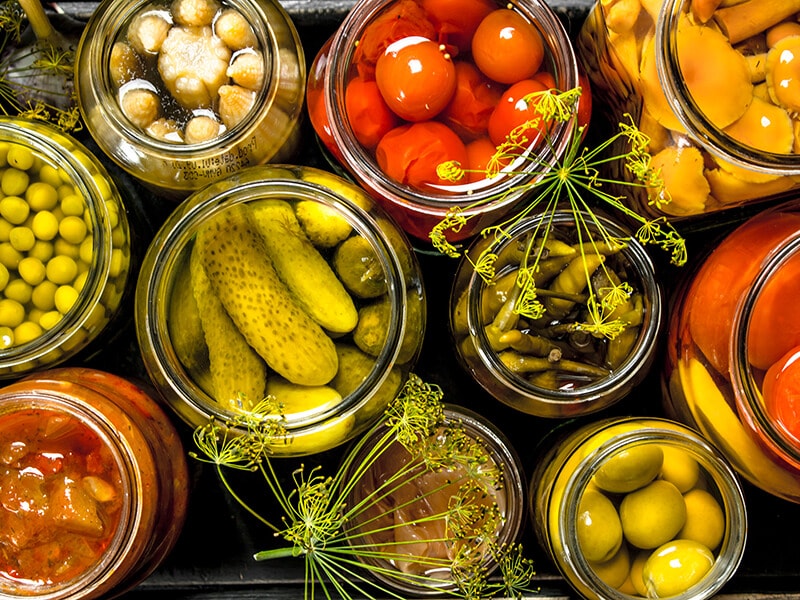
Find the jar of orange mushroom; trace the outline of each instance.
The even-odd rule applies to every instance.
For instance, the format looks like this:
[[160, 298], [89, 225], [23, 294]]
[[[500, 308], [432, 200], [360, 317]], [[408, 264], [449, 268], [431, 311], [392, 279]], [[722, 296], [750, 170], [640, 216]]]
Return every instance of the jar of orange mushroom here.
[[290, 159], [297, 147], [306, 76], [304, 55], [296, 28], [278, 0], [103, 0], [89, 20], [76, 51], [76, 90], [80, 109], [88, 129], [103, 151], [124, 169], [163, 196], [178, 199], [245, 166]]
[[[593, 7], [579, 34], [578, 53], [596, 92], [598, 108], [609, 113], [612, 122], [631, 121], [647, 136], [653, 167], [661, 170], [664, 186], [658, 190], [643, 188], [629, 200], [639, 212], [655, 216], [670, 215], [674, 222], [779, 197], [799, 187], [800, 179], [800, 0], [602, 0]], [[619, 171], [628, 172], [619, 164]]]

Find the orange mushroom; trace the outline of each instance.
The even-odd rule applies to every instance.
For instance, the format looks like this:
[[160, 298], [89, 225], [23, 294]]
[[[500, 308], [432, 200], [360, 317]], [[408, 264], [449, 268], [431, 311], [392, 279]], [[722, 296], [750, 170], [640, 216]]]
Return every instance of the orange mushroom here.
[[800, 35], [792, 35], [781, 39], [770, 49], [767, 55], [766, 72], [766, 79], [771, 96], [774, 102], [792, 112], [800, 112]]
[[704, 211], [710, 191], [710, 186], [704, 175], [704, 162], [702, 152], [694, 146], [669, 146], [653, 156], [651, 165], [655, 170], [660, 170], [664, 185], [671, 199], [668, 203], [662, 205], [661, 209], [665, 214], [680, 216], [699, 214]]
[[736, 140], [755, 149], [773, 153], [788, 154], [792, 152], [794, 140], [794, 134], [792, 120], [788, 112], [782, 108], [758, 98], [754, 97], [750, 105], [741, 118], [725, 129], [726, 133]]

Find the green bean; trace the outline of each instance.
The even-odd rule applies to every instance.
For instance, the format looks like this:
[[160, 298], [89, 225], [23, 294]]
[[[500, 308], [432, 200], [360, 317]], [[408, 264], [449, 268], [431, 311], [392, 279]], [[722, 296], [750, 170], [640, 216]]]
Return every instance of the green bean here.
[[[554, 292], [581, 293], [587, 286], [587, 279], [605, 260], [605, 256], [597, 254], [587, 254], [573, 258], [569, 263], [555, 278], [551, 283], [549, 289]], [[575, 302], [553, 298], [546, 298], [545, 307], [554, 318], [563, 318], [574, 308]]]
[[554, 390], [558, 388], [558, 373], [554, 370], [546, 370], [529, 375], [527, 379], [530, 384], [540, 388]]
[[554, 369], [558, 371], [599, 378], [608, 376], [610, 372], [606, 369], [587, 363], [565, 359], [554, 361], [544, 358], [525, 355], [507, 349], [499, 354], [500, 361], [511, 371], [518, 374], [527, 374]]
[[543, 357], [549, 356], [553, 350], [557, 350], [561, 356], [565, 353], [565, 348], [556, 341], [540, 335], [526, 333], [518, 329], [514, 329], [504, 333], [499, 337], [499, 341], [506, 347], [502, 349], [510, 348], [520, 353]]
[[606, 351], [605, 364], [612, 370], [620, 367], [630, 354], [639, 336], [639, 326], [629, 326], [608, 342]]

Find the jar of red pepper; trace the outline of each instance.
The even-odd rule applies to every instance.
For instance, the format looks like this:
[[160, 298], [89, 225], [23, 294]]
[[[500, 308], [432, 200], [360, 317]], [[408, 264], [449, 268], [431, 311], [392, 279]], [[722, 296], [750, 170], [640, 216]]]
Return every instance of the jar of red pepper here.
[[[562, 155], [576, 127], [574, 120], [544, 122], [531, 95], [548, 89], [575, 90], [579, 84], [577, 64], [571, 43], [559, 19], [544, 1], [522, 0], [511, 5], [491, 0], [362, 0], [356, 3], [332, 38], [321, 48], [310, 70], [306, 98], [311, 120], [318, 137], [337, 163], [378, 199], [408, 233], [425, 241], [453, 207], [469, 221], [457, 231], [446, 232], [450, 239], [465, 239], [510, 211], [522, 201], [524, 188]], [[499, 175], [486, 175], [499, 146], [505, 145], [514, 128], [518, 146], [513, 158], [506, 158]], [[441, 165], [455, 161], [469, 173], [455, 181], [442, 174]], [[579, 104], [585, 110], [589, 109], [587, 93]]]
[[142, 388], [116, 375], [86, 368], [64, 368], [46, 371], [0, 389], [0, 495], [0, 595], [5, 598], [89, 599], [119, 595], [147, 577], [173, 548], [184, 522], [188, 495], [188, 470], [179, 436], [163, 412]]
[[796, 200], [759, 214], [744, 223], [724, 238], [680, 290], [671, 318], [666, 366], [664, 377], [668, 412], [695, 427], [720, 447], [740, 473], [753, 484], [774, 495], [795, 502], [800, 502], [800, 427], [797, 390], [800, 380], [796, 359], [800, 350], [800, 327], [797, 316], [800, 305], [800, 204]]

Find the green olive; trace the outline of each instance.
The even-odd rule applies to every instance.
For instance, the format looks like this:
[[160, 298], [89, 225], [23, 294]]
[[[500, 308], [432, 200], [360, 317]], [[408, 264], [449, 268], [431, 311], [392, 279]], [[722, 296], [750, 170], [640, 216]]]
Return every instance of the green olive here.
[[678, 595], [686, 591], [705, 577], [711, 569], [715, 560], [711, 550], [699, 543], [691, 540], [679, 539], [665, 544], [652, 553], [644, 565], [642, 575], [648, 591], [648, 596], [652, 598], [661, 598]]
[[620, 548], [623, 540], [621, 523], [616, 509], [610, 499], [601, 492], [593, 489], [587, 489], [582, 495], [578, 509], [577, 535], [581, 551], [587, 560], [595, 562], [605, 562], [614, 556]]
[[664, 459], [660, 475], [661, 478], [671, 482], [678, 488], [681, 493], [685, 493], [694, 488], [698, 481], [700, 468], [698, 463], [690, 453], [682, 449], [667, 445], [663, 445], [662, 449], [664, 454]]
[[712, 550], [720, 544], [725, 532], [725, 517], [722, 507], [712, 494], [700, 488], [695, 488], [685, 494], [684, 499], [686, 506], [686, 521], [684, 526], [678, 534], [680, 538], [689, 539], [700, 543]]
[[594, 483], [603, 490], [614, 493], [627, 493], [638, 489], [648, 484], [658, 476], [663, 464], [663, 452], [661, 446], [654, 444], [639, 444], [621, 450], [605, 460], [594, 476]]
[[646, 549], [655, 548], [673, 539], [685, 524], [686, 518], [686, 506], [683, 496], [673, 484], [663, 480], [655, 480], [644, 487], [628, 494], [621, 500], [619, 512], [624, 536], [630, 543], [639, 548]]

